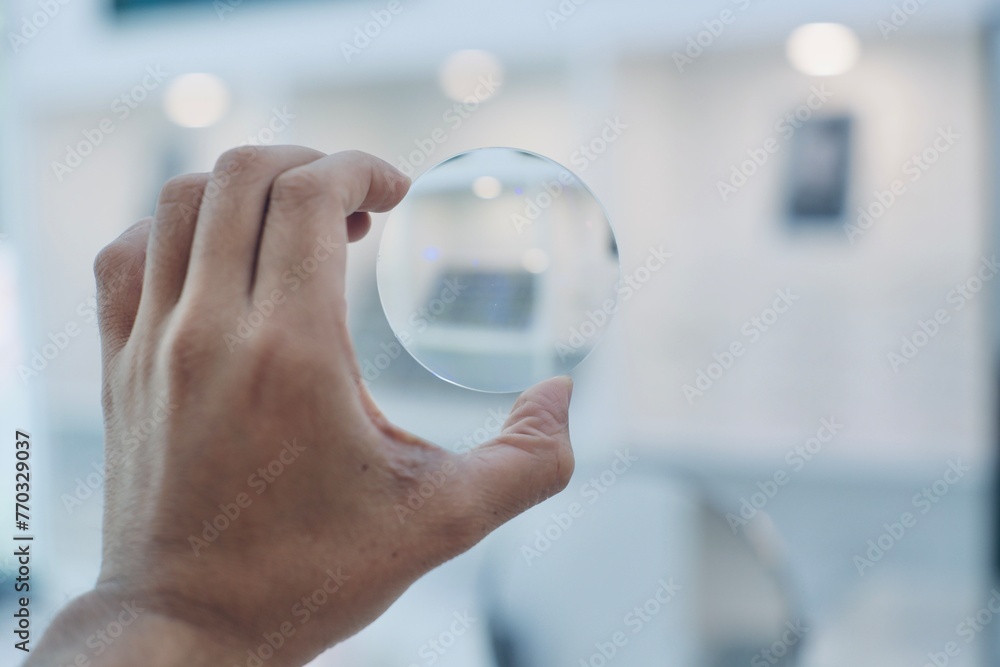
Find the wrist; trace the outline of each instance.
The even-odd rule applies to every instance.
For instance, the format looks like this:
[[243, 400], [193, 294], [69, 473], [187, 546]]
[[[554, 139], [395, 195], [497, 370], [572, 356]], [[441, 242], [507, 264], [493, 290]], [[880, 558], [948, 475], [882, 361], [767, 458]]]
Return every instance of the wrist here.
[[149, 667], [206, 667], [240, 663], [245, 647], [239, 639], [210, 624], [201, 624], [176, 614], [166, 606], [146, 597], [97, 588], [74, 600], [57, 615], [25, 666], [94, 667], [130, 667], [139, 664]]

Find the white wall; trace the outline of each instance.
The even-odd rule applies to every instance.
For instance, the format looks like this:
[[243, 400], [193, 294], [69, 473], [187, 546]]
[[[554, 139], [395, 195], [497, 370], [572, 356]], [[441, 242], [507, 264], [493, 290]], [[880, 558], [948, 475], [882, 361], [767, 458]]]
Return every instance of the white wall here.
[[[620, 220], [625, 220], [625, 263], [639, 261], [647, 243], [663, 243], [676, 254], [668, 275], [653, 282], [627, 314], [633, 403], [645, 437], [675, 450], [696, 446], [738, 457], [749, 453], [777, 457], [815, 431], [821, 417], [834, 415], [847, 426], [829, 457], [858, 462], [939, 462], [956, 455], [978, 460], [987, 455], [992, 394], [984, 322], [985, 294], [956, 313], [945, 295], [975, 273], [988, 234], [985, 191], [987, 150], [980, 61], [975, 37], [899, 39], [888, 45], [868, 42], [862, 62], [852, 73], [823, 82], [834, 95], [821, 112], [852, 113], [856, 119], [850, 219], [896, 179], [907, 180], [908, 190], [879, 222], [852, 245], [841, 227], [828, 234], [785, 234], [784, 209], [791, 143], [775, 134], [774, 123], [806, 100], [817, 81], [798, 74], [785, 64], [780, 46], [734, 55], [707, 55], [680, 76], [667, 59], [632, 62], [621, 68], [621, 114], [634, 125], [621, 143], [615, 178]], [[739, 332], [743, 323], [771, 303], [778, 288], [790, 288], [801, 299], [692, 407], [681, 389], [734, 341], [750, 342]], [[895, 374], [886, 356], [940, 307], [950, 311], [951, 320], [925, 350]], [[781, 150], [725, 204], [716, 185], [769, 136], [777, 136]], [[941, 127], [952, 127], [962, 137], [916, 184], [902, 170], [910, 156], [930, 146]]]

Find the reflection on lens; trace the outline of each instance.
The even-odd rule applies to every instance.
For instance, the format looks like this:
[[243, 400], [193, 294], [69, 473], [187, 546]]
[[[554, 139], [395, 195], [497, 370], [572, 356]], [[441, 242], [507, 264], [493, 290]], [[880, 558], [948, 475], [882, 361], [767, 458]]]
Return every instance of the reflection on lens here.
[[391, 214], [382, 238], [377, 267], [378, 288], [388, 322], [405, 349], [434, 375], [460, 386], [485, 392], [516, 392], [551, 376], [568, 373], [590, 353], [604, 332], [617, 306], [618, 254], [612, 229], [602, 206], [580, 180], [563, 166], [533, 153], [509, 148], [483, 148], [460, 154], [433, 167], [414, 182], [406, 198]]

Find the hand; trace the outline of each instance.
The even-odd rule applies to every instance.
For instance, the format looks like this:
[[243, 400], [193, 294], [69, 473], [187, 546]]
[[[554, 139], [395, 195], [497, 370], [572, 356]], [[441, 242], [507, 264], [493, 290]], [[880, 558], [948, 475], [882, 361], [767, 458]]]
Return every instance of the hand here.
[[[281, 643], [265, 665], [299, 665], [372, 622], [421, 574], [471, 547], [500, 524], [567, 486], [574, 464], [566, 421], [572, 381], [559, 377], [536, 386], [520, 396], [500, 436], [467, 456], [455, 455], [394, 427], [380, 414], [363, 385], [346, 325], [345, 284], [346, 245], [368, 232], [371, 212], [391, 210], [407, 192], [409, 180], [384, 162], [358, 151], [326, 155], [303, 147], [243, 147], [223, 154], [212, 173], [174, 178], [162, 189], [154, 218], [140, 221], [102, 251], [95, 263], [100, 305], [107, 472], [102, 569], [97, 586], [63, 612], [34, 655], [35, 664], [67, 663], [82, 652], [94, 665], [246, 664], [261, 645]], [[97, 655], [85, 639], [120, 617], [130, 603], [134, 620]], [[410, 511], [405, 500], [428, 476], [444, 481], [417, 511]]]

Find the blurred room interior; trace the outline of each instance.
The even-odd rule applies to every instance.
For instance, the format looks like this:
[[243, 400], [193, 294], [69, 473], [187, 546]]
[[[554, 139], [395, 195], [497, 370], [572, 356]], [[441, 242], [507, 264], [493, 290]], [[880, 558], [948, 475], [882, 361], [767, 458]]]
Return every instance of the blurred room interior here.
[[[99, 564], [102, 472], [101, 374], [91, 265], [97, 250], [151, 210], [162, 182], [180, 172], [209, 170], [221, 151], [240, 144], [294, 143], [330, 152], [360, 148], [416, 175], [447, 157], [477, 147], [514, 145], [572, 168], [604, 205], [615, 233], [622, 274], [637, 280], [595, 351], [577, 368], [572, 420], [579, 471], [567, 490], [419, 582], [371, 628], [317, 659], [316, 665], [512, 667], [623, 664], [919, 667], [956, 642], [949, 666], [998, 664], [1000, 631], [988, 622], [965, 626], [993, 595], [995, 510], [991, 493], [996, 447], [995, 191], [1000, 58], [996, 2], [987, 1], [760, 0], [464, 3], [456, 0], [199, 1], [7, 0], [0, 19], [5, 37], [0, 75], [0, 421], [7, 430], [31, 422], [49, 447], [39, 458], [36, 509], [45, 522], [44, 603], [47, 613], [92, 585]], [[375, 264], [385, 216], [376, 216], [373, 231], [349, 252], [349, 309], [356, 350], [371, 393], [393, 422], [443, 446], [459, 449], [493, 436], [516, 396], [473, 392], [445, 383], [397, 348], [377, 292]], [[656, 248], [670, 255], [657, 271], [638, 272]], [[601, 650], [618, 630], [631, 638], [610, 657]], [[892, 532], [907, 511], [916, 518], [901, 536]], [[651, 599], [647, 620], [624, 619]]]

